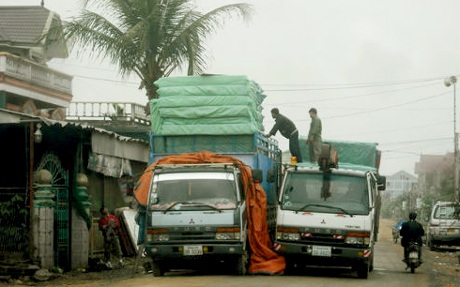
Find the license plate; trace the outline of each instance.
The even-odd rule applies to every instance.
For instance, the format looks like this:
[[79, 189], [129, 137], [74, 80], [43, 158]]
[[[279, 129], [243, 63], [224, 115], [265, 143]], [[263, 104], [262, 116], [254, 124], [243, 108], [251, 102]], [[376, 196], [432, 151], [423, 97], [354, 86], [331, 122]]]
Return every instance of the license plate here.
[[314, 256], [331, 257], [331, 247], [325, 246], [313, 246], [312, 249], [312, 255]]
[[203, 250], [202, 245], [185, 245], [184, 248], [183, 254], [186, 256], [203, 255]]
[[418, 253], [416, 252], [413, 252], [409, 253], [409, 258], [412, 259], [417, 259], [418, 257]]
[[450, 234], [455, 234], [456, 232], [456, 230], [454, 229], [447, 229], [447, 233]]

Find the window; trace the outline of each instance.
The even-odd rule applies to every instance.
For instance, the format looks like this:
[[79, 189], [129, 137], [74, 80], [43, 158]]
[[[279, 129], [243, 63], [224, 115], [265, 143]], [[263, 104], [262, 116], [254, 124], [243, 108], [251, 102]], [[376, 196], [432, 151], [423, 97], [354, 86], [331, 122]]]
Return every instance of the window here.
[[[325, 176], [319, 173], [291, 173], [286, 180], [286, 183], [281, 202], [281, 208], [288, 210], [295, 210], [323, 212], [332, 212], [328, 206], [342, 209], [353, 214], [368, 214], [369, 206], [369, 198], [366, 178], [364, 177], [339, 175], [335, 174]], [[327, 207], [320, 207], [317, 205], [324, 205]]]
[[152, 209], [161, 210], [167, 209], [173, 206], [177, 209], [184, 210], [191, 209], [195, 210], [200, 209], [232, 209], [236, 208], [238, 198], [233, 174], [225, 173], [184, 173], [182, 177], [178, 174], [171, 176], [160, 176], [156, 184], [155, 194], [156, 202], [150, 205]]

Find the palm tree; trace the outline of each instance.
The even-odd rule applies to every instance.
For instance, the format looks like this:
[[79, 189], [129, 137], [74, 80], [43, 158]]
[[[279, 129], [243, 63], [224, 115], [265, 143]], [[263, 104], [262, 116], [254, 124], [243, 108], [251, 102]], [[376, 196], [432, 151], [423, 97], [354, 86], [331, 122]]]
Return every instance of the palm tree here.
[[195, 75], [201, 73], [205, 67], [203, 40], [224, 23], [225, 16], [238, 16], [246, 20], [250, 18], [252, 11], [252, 5], [241, 3], [222, 6], [204, 14], [193, 9], [192, 0], [95, 0], [101, 13], [97, 13], [88, 9], [88, 4], [95, 1], [87, 1], [80, 15], [70, 22], [63, 24], [65, 38], [72, 46], [81, 49], [89, 49], [92, 56], [110, 59], [112, 63], [117, 64], [121, 75], [128, 75], [134, 72], [141, 79], [140, 89], [145, 88], [148, 99], [158, 98], [154, 83], [157, 79], [169, 76], [174, 70], [180, 70], [187, 65], [187, 75]]

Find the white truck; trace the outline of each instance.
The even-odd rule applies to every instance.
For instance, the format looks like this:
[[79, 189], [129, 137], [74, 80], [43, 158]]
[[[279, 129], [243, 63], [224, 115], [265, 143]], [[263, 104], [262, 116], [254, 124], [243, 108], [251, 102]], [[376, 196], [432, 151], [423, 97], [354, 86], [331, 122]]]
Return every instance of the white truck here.
[[[281, 273], [284, 269], [284, 259], [269, 248], [253, 248], [255, 242], [270, 231], [274, 234], [277, 191], [280, 185], [280, 173], [281, 151], [276, 140], [267, 138], [263, 133], [262, 103], [265, 96], [259, 85], [245, 76], [207, 75], [203, 76], [173, 77], [162, 78], [155, 82], [159, 98], [150, 101], [152, 131], [150, 135], [150, 165], [141, 177], [141, 183], [135, 191], [136, 198], [145, 208], [145, 221], [140, 229], [146, 232], [141, 236], [148, 256], [152, 258], [154, 276], [162, 276], [167, 270], [182, 268], [203, 268], [227, 263], [235, 273], [243, 275], [248, 267], [251, 273], [260, 272]], [[272, 258], [279, 259], [267, 269], [268, 264], [255, 264], [265, 260], [274, 262]], [[252, 180], [257, 180], [258, 184], [250, 184]], [[248, 189], [258, 191], [247, 194]], [[259, 255], [263, 260], [255, 260]]]
[[[250, 167], [252, 176], [251, 180], [259, 182], [264, 185], [269, 184], [266, 179], [276, 168], [276, 161], [280, 159], [280, 154], [274, 147], [273, 152], [232, 153], [231, 157], [239, 160], [237, 161], [206, 163], [184, 163], [164, 164], [160, 162], [153, 169], [146, 213], [145, 236], [145, 248], [148, 254], [152, 259], [153, 276], [163, 276], [167, 270], [185, 268], [190, 269], [215, 267], [220, 265], [238, 275], [245, 275], [251, 250], [248, 245], [248, 229], [250, 217], [246, 197], [248, 181], [243, 179], [244, 175], [242, 168]], [[266, 205], [267, 219], [275, 218], [275, 206]], [[167, 160], [170, 156], [180, 159], [181, 155], [163, 155], [160, 159]]]
[[431, 250], [435, 250], [438, 246], [460, 246], [460, 202], [453, 202], [439, 201], [433, 206], [428, 225], [427, 232], [427, 245]]
[[285, 165], [284, 176], [280, 192], [277, 214], [275, 249], [286, 258], [286, 273], [293, 272], [295, 268], [316, 265], [342, 266], [351, 267], [356, 270], [359, 278], [367, 278], [369, 273], [373, 269], [374, 247], [377, 238], [380, 207], [380, 191], [385, 189], [385, 177], [379, 176], [378, 171], [380, 159], [380, 152], [376, 149], [377, 144], [356, 142], [331, 142], [324, 144], [319, 164], [300, 163], [296, 165]]

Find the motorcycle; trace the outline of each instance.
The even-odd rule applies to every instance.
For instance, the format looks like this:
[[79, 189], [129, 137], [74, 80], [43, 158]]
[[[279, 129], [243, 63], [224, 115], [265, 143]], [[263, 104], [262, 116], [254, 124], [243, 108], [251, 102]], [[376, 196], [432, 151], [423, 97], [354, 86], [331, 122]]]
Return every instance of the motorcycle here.
[[405, 221], [406, 220], [399, 220], [392, 228], [392, 235], [394, 243], [397, 243], [400, 236], [400, 232], [402, 225]]
[[406, 269], [410, 268], [411, 273], [414, 273], [416, 268], [418, 268], [421, 264], [420, 255], [421, 247], [419, 243], [411, 241], [409, 244], [408, 249], [408, 254], [407, 263], [406, 261], [407, 266]]

